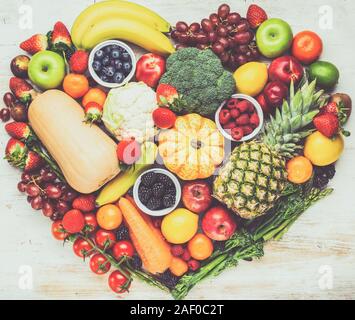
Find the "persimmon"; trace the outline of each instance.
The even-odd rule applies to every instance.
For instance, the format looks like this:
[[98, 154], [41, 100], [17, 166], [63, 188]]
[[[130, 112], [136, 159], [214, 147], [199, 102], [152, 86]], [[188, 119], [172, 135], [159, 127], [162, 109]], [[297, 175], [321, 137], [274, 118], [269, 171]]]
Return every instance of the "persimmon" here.
[[107, 95], [106, 94], [104, 91], [98, 88], [93, 88], [89, 89], [83, 98], [82, 103], [82, 104], [84, 108], [86, 107], [88, 103], [92, 102], [96, 102], [98, 104], [102, 107], [104, 104], [106, 100]]
[[64, 91], [73, 98], [76, 99], [83, 97], [88, 91], [89, 89], [89, 84], [88, 80], [84, 75], [74, 74], [69, 74], [64, 78], [63, 87]]
[[197, 234], [189, 241], [188, 245], [188, 249], [192, 257], [193, 258], [200, 261], [205, 260], [211, 256], [213, 252], [214, 249], [212, 241], [205, 235], [203, 234]]
[[288, 161], [286, 168], [287, 168], [288, 178], [289, 181], [296, 184], [302, 184], [306, 182], [312, 177], [313, 171], [313, 166], [311, 162], [306, 158], [302, 156], [298, 156]]
[[172, 274], [178, 277], [180, 277], [184, 275], [188, 270], [189, 268], [187, 263], [183, 260], [181, 258], [173, 257], [171, 263], [170, 268], [169, 268]]

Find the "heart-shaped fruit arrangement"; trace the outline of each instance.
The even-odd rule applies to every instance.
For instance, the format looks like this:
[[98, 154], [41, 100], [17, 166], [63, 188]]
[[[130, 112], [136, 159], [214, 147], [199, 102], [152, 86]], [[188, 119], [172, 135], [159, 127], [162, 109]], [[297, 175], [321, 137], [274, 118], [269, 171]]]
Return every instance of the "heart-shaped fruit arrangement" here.
[[[317, 201], [331, 193], [327, 185], [335, 173], [335, 164], [344, 150], [344, 137], [350, 134], [343, 129], [351, 114], [352, 104], [349, 95], [331, 92], [339, 80], [339, 71], [331, 62], [319, 61], [324, 45], [317, 34], [309, 31], [301, 32], [294, 37], [290, 25], [279, 18], [269, 19], [265, 11], [256, 5], [251, 5], [245, 18], [225, 4], [200, 23], [188, 24], [179, 20], [172, 29], [169, 23], [150, 9], [128, 1], [110, 0], [93, 4], [79, 15], [70, 31], [59, 21], [48, 34], [38, 34], [23, 42], [19, 47], [32, 56], [18, 55], [11, 63], [10, 91], [4, 95], [5, 108], [0, 111], [1, 121], [8, 122], [4, 127], [11, 137], [6, 147], [5, 157], [9, 163], [23, 171], [18, 186], [33, 208], [52, 220], [52, 233], [57, 240], [72, 241], [74, 253], [79, 257], [88, 259], [91, 270], [98, 275], [108, 274], [108, 286], [119, 295], [128, 291], [135, 277], [169, 292], [177, 299], [183, 299], [195, 285], [206, 277], [219, 274], [228, 267], [237, 265], [239, 261], [263, 257], [263, 242], [280, 239], [301, 214]], [[124, 41], [133, 43], [148, 51], [137, 61], [134, 51]]]

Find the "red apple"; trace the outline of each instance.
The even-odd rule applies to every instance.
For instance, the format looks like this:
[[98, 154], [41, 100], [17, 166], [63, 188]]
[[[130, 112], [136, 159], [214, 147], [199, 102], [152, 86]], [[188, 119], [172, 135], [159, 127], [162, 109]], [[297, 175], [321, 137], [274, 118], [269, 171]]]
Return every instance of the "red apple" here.
[[197, 213], [201, 213], [205, 211], [210, 207], [212, 200], [212, 192], [211, 188], [207, 182], [203, 181], [196, 181], [190, 182], [185, 184], [182, 191], [182, 200], [186, 208], [191, 211]]
[[165, 58], [153, 53], [147, 53], [140, 58], [137, 63], [136, 68], [136, 77], [137, 81], [142, 81], [154, 89], [158, 84], [160, 79], [165, 72], [166, 68], [166, 63]]
[[223, 207], [219, 206], [210, 209], [205, 215], [202, 220], [202, 228], [204, 232], [207, 236], [213, 240], [218, 241], [225, 241], [229, 239], [233, 235], [237, 228], [237, 224], [229, 212]]
[[270, 105], [275, 108], [277, 108], [281, 106], [285, 98], [286, 99], [287, 99], [288, 93], [288, 88], [285, 84], [280, 81], [273, 81], [269, 83], [268, 83], [263, 92], [268, 103]]
[[278, 80], [282, 82], [287, 85], [289, 85], [292, 79], [297, 84], [302, 78], [304, 73], [304, 69], [300, 63], [296, 58], [289, 56], [283, 56], [276, 59], [270, 64], [269, 69], [269, 79], [275, 81], [273, 80]]
[[265, 116], [271, 114], [273, 112], [273, 108], [269, 105], [264, 94], [262, 92], [260, 95], [256, 97], [256, 99], [260, 105], [262, 109]]

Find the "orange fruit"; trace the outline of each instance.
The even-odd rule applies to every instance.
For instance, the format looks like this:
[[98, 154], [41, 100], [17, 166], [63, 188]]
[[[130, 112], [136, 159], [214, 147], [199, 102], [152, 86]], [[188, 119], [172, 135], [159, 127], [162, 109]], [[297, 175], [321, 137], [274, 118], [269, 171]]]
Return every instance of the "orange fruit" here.
[[301, 184], [306, 182], [312, 177], [313, 171], [313, 166], [310, 160], [309, 160], [305, 157], [302, 156], [298, 156], [288, 161], [286, 167], [288, 175], [288, 180], [293, 183], [297, 184]]
[[82, 103], [83, 106], [86, 107], [88, 103], [92, 102], [96, 102], [98, 104], [102, 107], [104, 104], [106, 100], [107, 95], [106, 94], [104, 91], [98, 88], [91, 88], [85, 95], [83, 98]]
[[64, 78], [63, 87], [64, 91], [73, 98], [76, 99], [83, 97], [88, 91], [89, 89], [89, 84], [88, 80], [84, 75], [74, 74], [69, 74]]
[[174, 276], [180, 277], [187, 273], [188, 269], [188, 264], [183, 260], [181, 258], [173, 257], [169, 269]]
[[110, 204], [102, 207], [98, 210], [97, 215], [97, 221], [100, 227], [108, 231], [114, 230], [118, 228], [121, 224], [123, 219], [122, 213], [118, 207], [114, 205]]
[[192, 257], [193, 258], [200, 261], [205, 260], [211, 256], [213, 252], [214, 249], [212, 241], [205, 235], [203, 234], [197, 234], [189, 241], [188, 245], [188, 249]]
[[301, 62], [305, 64], [310, 64], [318, 59], [322, 53], [323, 49], [323, 44], [321, 38], [315, 33], [311, 31], [304, 31], [297, 34], [294, 38], [292, 48], [292, 55], [298, 59]]

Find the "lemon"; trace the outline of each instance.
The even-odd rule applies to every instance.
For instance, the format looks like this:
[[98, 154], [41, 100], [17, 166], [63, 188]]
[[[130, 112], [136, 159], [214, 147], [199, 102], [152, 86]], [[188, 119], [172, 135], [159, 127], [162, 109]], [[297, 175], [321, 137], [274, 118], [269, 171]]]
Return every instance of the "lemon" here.
[[335, 137], [336, 138], [330, 139], [326, 137], [318, 131], [308, 137], [305, 144], [304, 153], [305, 157], [309, 159], [314, 165], [319, 166], [326, 166], [331, 164], [337, 161], [340, 157], [344, 149], [344, 142], [343, 138], [340, 134]]
[[199, 216], [186, 209], [177, 209], [168, 215], [163, 219], [161, 229], [164, 236], [167, 241], [173, 244], [182, 244], [187, 242], [193, 238], [196, 233], [198, 229], [198, 224]]
[[234, 74], [234, 78], [236, 82], [237, 91], [240, 93], [255, 97], [256, 96], [261, 93], [265, 86], [267, 82], [268, 78], [268, 74], [267, 65], [263, 63], [255, 62], [250, 62], [240, 67], [236, 70]]

